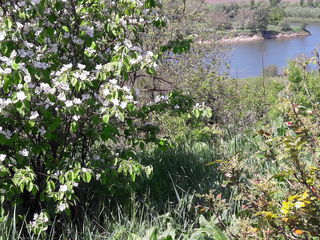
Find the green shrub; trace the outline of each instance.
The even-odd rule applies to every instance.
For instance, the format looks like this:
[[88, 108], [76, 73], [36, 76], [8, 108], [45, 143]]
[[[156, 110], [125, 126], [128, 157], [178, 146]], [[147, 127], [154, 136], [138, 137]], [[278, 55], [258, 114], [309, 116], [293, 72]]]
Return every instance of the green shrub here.
[[34, 233], [38, 235], [44, 234], [54, 219], [70, 219], [77, 203], [85, 201], [82, 196], [90, 193], [89, 183], [111, 195], [120, 190], [130, 191], [130, 185], [138, 176], [145, 175], [150, 176], [153, 167], [140, 164], [137, 160], [137, 151], [143, 149], [149, 144], [158, 146], [163, 149], [169, 146], [167, 139], [159, 137], [159, 128], [150, 116], [168, 111], [174, 114], [189, 112], [188, 117], [200, 118], [211, 114], [205, 106], [195, 106], [192, 98], [177, 91], [165, 96], [159, 96], [159, 101], [146, 105], [139, 98], [138, 93], [129, 84], [130, 76], [138, 72], [152, 75], [161, 55], [166, 52], [183, 53], [189, 49], [191, 41], [180, 36], [169, 43], [165, 43], [153, 52], [146, 50], [141, 38], [148, 28], [160, 29], [166, 26], [157, 1], [147, 0], [143, 4], [139, 1], [122, 0], [116, 1], [102, 0], [78, 1], [46, 0], [34, 0], [1, 4], [0, 35], [0, 203], [0, 221], [6, 221], [8, 207], [16, 204], [18, 213], [23, 215]]
[[274, 77], [278, 76], [278, 70], [276, 65], [273, 65], [269, 66], [265, 68], [264, 69], [264, 76], [269, 77]]

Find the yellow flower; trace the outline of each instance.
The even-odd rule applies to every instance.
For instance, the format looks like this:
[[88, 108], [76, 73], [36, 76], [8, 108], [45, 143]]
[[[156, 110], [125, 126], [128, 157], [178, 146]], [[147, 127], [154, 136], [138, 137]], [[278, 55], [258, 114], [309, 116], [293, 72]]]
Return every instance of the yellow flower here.
[[294, 234], [299, 235], [305, 234], [304, 233], [304, 231], [299, 229], [295, 229], [297, 230], [294, 230]]

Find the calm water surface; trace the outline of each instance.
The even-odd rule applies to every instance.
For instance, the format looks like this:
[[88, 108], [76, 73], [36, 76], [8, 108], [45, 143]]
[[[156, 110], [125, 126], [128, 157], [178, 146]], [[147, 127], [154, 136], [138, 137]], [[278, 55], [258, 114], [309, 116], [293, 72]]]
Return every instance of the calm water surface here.
[[289, 38], [285, 39], [271, 39], [240, 43], [232, 45], [230, 50], [226, 52], [227, 61], [230, 65], [231, 68], [230, 73], [232, 77], [241, 78], [253, 77], [262, 75], [263, 64], [264, 62], [264, 66], [276, 65], [281, 73], [287, 65], [289, 60], [303, 54], [306, 56], [311, 56], [314, 49], [320, 46], [320, 24], [310, 24], [307, 28], [311, 33], [311, 35], [306, 37]]

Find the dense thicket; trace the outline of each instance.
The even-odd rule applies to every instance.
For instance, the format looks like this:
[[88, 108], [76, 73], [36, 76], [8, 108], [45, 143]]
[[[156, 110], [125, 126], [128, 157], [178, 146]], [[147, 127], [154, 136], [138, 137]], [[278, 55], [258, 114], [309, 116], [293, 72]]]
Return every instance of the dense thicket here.
[[[291, 25], [283, 21], [287, 17], [300, 17], [299, 12], [280, 2], [221, 5], [213, 9], [204, 5], [203, 1], [107, 0], [29, 0], [0, 2], [0, 239], [133, 239], [137, 240], [210, 239], [310, 239], [319, 237], [319, 129], [319, 53], [310, 59], [292, 61], [283, 76], [279, 76], [274, 65], [267, 68], [263, 77], [251, 79], [230, 79], [227, 72], [222, 75], [220, 67], [223, 57], [219, 31], [233, 28], [263, 31], [277, 24], [284, 31], [291, 31]], [[315, 3], [302, 3], [301, 12], [310, 11], [316, 12]], [[307, 71], [308, 64], [315, 64], [314, 71]]]

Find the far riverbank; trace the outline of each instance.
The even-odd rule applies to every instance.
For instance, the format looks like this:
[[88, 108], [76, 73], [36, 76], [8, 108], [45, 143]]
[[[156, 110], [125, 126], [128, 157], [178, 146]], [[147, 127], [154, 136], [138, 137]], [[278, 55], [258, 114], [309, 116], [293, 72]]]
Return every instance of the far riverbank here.
[[302, 30], [300, 31], [284, 32], [268, 31], [264, 31], [260, 33], [252, 33], [248, 34], [242, 33], [235, 33], [234, 35], [230, 36], [230, 35], [227, 37], [221, 40], [220, 42], [226, 44], [233, 44], [243, 42], [247, 42], [263, 40], [268, 39], [279, 39], [288, 38], [305, 37], [311, 35], [311, 33], [307, 30]]
[[[230, 75], [235, 78], [244, 78], [261, 76], [262, 71], [265, 67], [273, 65], [278, 69], [278, 73], [282, 73], [287, 66], [290, 60], [300, 56], [308, 57], [312, 57], [315, 49], [317, 49], [320, 45], [320, 23], [316, 23], [306, 26], [307, 32], [301, 31], [297, 31], [291, 32], [265, 35], [264, 38], [260, 35], [255, 37], [254, 34], [250, 35], [246, 32], [247, 38], [244, 34], [232, 37], [240, 37], [225, 45], [225, 49], [224, 54], [226, 61], [230, 67]], [[225, 34], [225, 40], [229, 38], [232, 39], [230, 35]], [[224, 68], [221, 72], [226, 71]]]

